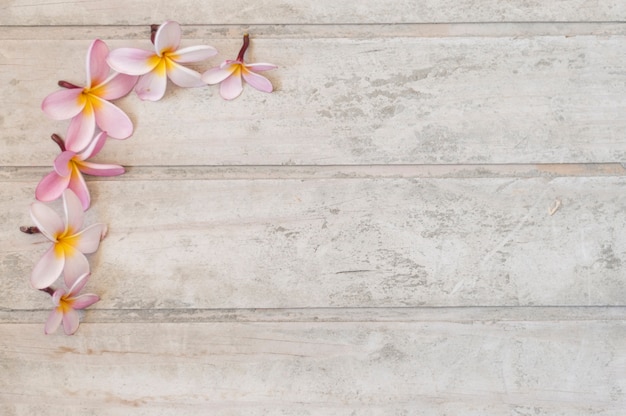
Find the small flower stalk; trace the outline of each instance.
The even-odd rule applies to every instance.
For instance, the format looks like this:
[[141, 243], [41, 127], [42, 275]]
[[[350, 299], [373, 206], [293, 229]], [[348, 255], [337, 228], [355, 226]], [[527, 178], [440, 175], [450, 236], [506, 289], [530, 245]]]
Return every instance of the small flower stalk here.
[[273, 91], [273, 87], [270, 81], [263, 76], [255, 73], [278, 68], [277, 66], [269, 63], [259, 63], [245, 64], [244, 57], [250, 43], [249, 35], [245, 34], [243, 38], [243, 44], [236, 59], [224, 61], [219, 67], [211, 68], [202, 74], [203, 81], [210, 85], [216, 84], [220, 83], [220, 94], [224, 99], [229, 100], [237, 98], [243, 91], [243, 81], [260, 91], [269, 93]]

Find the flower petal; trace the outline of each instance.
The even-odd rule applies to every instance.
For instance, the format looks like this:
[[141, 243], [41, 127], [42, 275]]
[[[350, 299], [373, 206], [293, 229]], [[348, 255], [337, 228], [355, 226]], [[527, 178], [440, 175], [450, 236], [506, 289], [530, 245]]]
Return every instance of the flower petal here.
[[47, 238], [55, 243], [57, 235], [63, 233], [65, 226], [63, 222], [56, 212], [46, 205], [36, 202], [31, 204], [30, 213], [31, 217], [37, 227], [42, 233]]
[[88, 282], [90, 275], [90, 273], [85, 273], [77, 278], [73, 284], [69, 289], [68, 292], [68, 296], [73, 298], [80, 293], [80, 292], [86, 284]]
[[140, 77], [135, 87], [135, 90], [138, 96], [141, 100], [156, 101], [160, 100], [165, 94], [167, 83], [167, 76], [165, 70], [165, 64], [163, 63], [153, 71]]
[[220, 83], [230, 76], [237, 68], [237, 64], [231, 65], [223, 68], [219, 67], [215, 67], [208, 70], [203, 73], [201, 77], [204, 82], [211, 85]]
[[240, 74], [237, 70], [233, 75], [225, 79], [220, 85], [220, 94], [223, 98], [227, 100], [231, 100], [239, 96], [243, 92], [242, 79]]
[[30, 280], [31, 286], [37, 289], [42, 289], [48, 287], [56, 281], [59, 276], [60, 276], [65, 264], [64, 256], [59, 256], [53, 245], [42, 257], [35, 266], [32, 272]]
[[76, 239], [74, 247], [82, 253], [89, 254], [95, 252], [98, 248], [101, 240], [107, 228], [105, 224], [101, 223], [96, 223], [86, 228], [80, 232], [75, 235]]
[[66, 335], [73, 335], [77, 330], [79, 326], [79, 319], [78, 312], [70, 307], [63, 315], [63, 319], [62, 320], [63, 324], [63, 328]]
[[64, 280], [67, 287], [72, 287], [78, 278], [84, 274], [89, 273], [90, 267], [87, 259], [83, 253], [71, 246], [64, 244], [65, 262], [63, 269]]
[[80, 201], [82, 209], [85, 211], [90, 208], [90, 193], [86, 183], [78, 167], [76, 164], [73, 168], [68, 187], [77, 196]]
[[66, 149], [76, 152], [80, 152], [90, 143], [94, 136], [96, 121], [93, 106], [89, 100], [82, 112], [77, 115], [71, 120], [66, 136]]
[[155, 66], [159, 63], [160, 59], [155, 59], [156, 55], [153, 51], [148, 51], [140, 49], [130, 48], [119, 48], [110, 52], [107, 58], [107, 62], [111, 68], [120, 73], [136, 76], [143, 75], [153, 70]]
[[75, 298], [73, 304], [72, 303], [73, 308], [77, 310], [84, 309], [92, 305], [100, 300], [100, 296], [93, 294], [85, 294], [79, 296]]
[[128, 94], [137, 82], [138, 76], [119, 73], [115, 73], [115, 74], [98, 86], [90, 91], [93, 94], [105, 100], [115, 100]]
[[251, 64], [246, 64], [245, 66], [252, 71], [257, 72], [275, 69], [278, 68], [277, 66], [272, 64], [266, 63], [255, 63]]
[[103, 147], [105, 143], [107, 138], [107, 134], [103, 131], [98, 134], [81, 153], [76, 156], [78, 160], [82, 161], [97, 155]]
[[106, 132], [109, 137], [119, 139], [124, 139], [132, 135], [133, 130], [133, 126], [132, 122], [126, 113], [118, 107], [108, 101], [99, 98], [94, 96], [93, 99], [95, 110], [95, 119], [97, 124], [101, 130]]
[[160, 57], [165, 52], [173, 52], [177, 50], [179, 46], [181, 37], [181, 29], [179, 24], [174, 21], [165, 21], [158, 29], [155, 35], [154, 42], [156, 52]]
[[52, 334], [57, 330], [63, 319], [63, 314], [59, 308], [55, 307], [49, 315], [45, 325], [44, 330], [45, 334]]
[[125, 170], [123, 166], [112, 164], [101, 164], [89, 162], [81, 162], [78, 164], [78, 168], [82, 173], [95, 176], [116, 176], [125, 173]]
[[75, 153], [71, 151], [64, 151], [56, 157], [54, 163], [54, 170], [61, 176], [68, 176], [71, 172], [71, 167], [70, 163], [71, 159], [75, 156]]
[[197, 62], [205, 60], [217, 54], [217, 50], [213, 47], [208, 45], [198, 45], [189, 47], [178, 49], [172, 57], [171, 55], [171, 59], [179, 63], [186, 63]]
[[43, 177], [37, 186], [35, 192], [35, 196], [37, 200], [45, 202], [53, 201], [60, 197], [63, 191], [68, 187], [70, 180], [70, 176], [60, 176], [54, 171]]
[[273, 91], [273, 87], [271, 83], [268, 79], [263, 76], [247, 70], [243, 70], [242, 75], [243, 79], [250, 85], [256, 89], [260, 91], [269, 93]]
[[65, 227], [64, 234], [67, 236], [76, 234], [83, 226], [84, 217], [84, 213], [82, 205], [76, 194], [72, 190], [68, 189], [63, 192], [63, 200], [65, 216]]
[[190, 69], [173, 61], [166, 58], [167, 60], [167, 74], [170, 80], [175, 84], [181, 87], [200, 87], [206, 85], [202, 79], [200, 74], [196, 71]]
[[97, 39], [93, 41], [88, 50], [86, 62], [87, 76], [87, 88], [90, 88], [103, 82], [109, 76], [110, 69], [106, 61], [107, 56], [109, 52], [108, 46], [101, 40]]
[[70, 89], [63, 89], [50, 94], [43, 100], [41, 108], [46, 115], [55, 120], [64, 120], [74, 117], [82, 111], [85, 105], [86, 101], [82, 93], [84, 89], [80, 88], [72, 88]]

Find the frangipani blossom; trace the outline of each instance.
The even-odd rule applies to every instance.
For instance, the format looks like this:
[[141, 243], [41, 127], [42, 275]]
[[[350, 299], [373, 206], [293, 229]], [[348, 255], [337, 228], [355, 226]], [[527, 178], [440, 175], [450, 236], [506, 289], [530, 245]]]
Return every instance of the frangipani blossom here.
[[168, 78], [175, 84], [181, 87], [199, 87], [205, 85], [201, 78], [199, 73], [184, 66], [182, 64], [201, 61], [213, 56], [218, 52], [212, 46], [204, 45], [192, 46], [179, 49], [181, 37], [181, 27], [176, 21], [166, 21], [158, 28], [154, 37], [155, 52], [132, 48], [122, 48], [111, 51], [107, 59], [110, 66], [115, 70], [122, 73], [141, 76], [138, 81], [135, 90], [140, 99], [152, 101], [160, 100], [164, 95]]
[[133, 125], [130, 119], [120, 108], [109, 102], [124, 96], [129, 93], [137, 81], [137, 77], [124, 74], [113, 73], [109, 75], [110, 69], [105, 60], [110, 51], [103, 41], [95, 39], [89, 47], [86, 60], [87, 80], [85, 87], [80, 87], [65, 81], [60, 81], [59, 85], [67, 89], [54, 92], [45, 98], [42, 104], [42, 110], [50, 117], [57, 120], [71, 119], [68, 131], [68, 140], [67, 147], [74, 150], [81, 150], [86, 147], [94, 136], [96, 124], [112, 138], [121, 139], [129, 138], [133, 131]]
[[80, 276], [89, 272], [89, 264], [85, 255], [96, 251], [101, 240], [105, 236], [107, 229], [105, 224], [97, 223], [83, 229], [84, 214], [81, 203], [72, 190], [67, 189], [62, 193], [65, 216], [64, 222], [53, 209], [37, 201], [31, 204], [31, 217], [37, 227], [45, 237], [52, 241], [53, 245], [46, 252], [33, 269], [30, 281], [32, 286], [37, 289], [47, 288], [63, 273], [66, 286], [71, 287]]
[[82, 152], [67, 150], [61, 138], [53, 134], [53, 139], [61, 148], [61, 154], [54, 160], [54, 170], [41, 179], [34, 193], [37, 199], [45, 202], [52, 201], [60, 197], [64, 190], [69, 188], [74, 192], [81, 202], [83, 210], [87, 210], [90, 205], [90, 194], [82, 173], [98, 176], [116, 176], [126, 172], [122, 166], [110, 164], [101, 164], [85, 161], [97, 155], [105, 144], [107, 137], [106, 132], [100, 132]]
[[208, 70], [202, 74], [202, 79], [208, 84], [214, 84], [221, 83], [220, 88], [220, 95], [227, 100], [231, 100], [239, 96], [243, 90], [243, 83], [242, 78], [249, 84], [256, 89], [260, 91], [269, 93], [273, 91], [273, 87], [270, 80], [254, 72], [269, 70], [277, 68], [277, 66], [267, 63], [262, 63], [246, 64], [244, 61], [244, 55], [249, 45], [249, 34], [244, 34], [243, 45], [236, 60], [226, 60], [220, 66]]
[[46, 334], [50, 334], [56, 331], [62, 321], [65, 334], [70, 335], [74, 334], [78, 328], [79, 324], [79, 318], [77, 310], [83, 309], [99, 301], [99, 296], [92, 294], [88, 294], [78, 295], [88, 281], [89, 273], [85, 273], [78, 277], [68, 292], [64, 289], [58, 289], [53, 292], [52, 299], [55, 307], [50, 314], [45, 325], [44, 330]]

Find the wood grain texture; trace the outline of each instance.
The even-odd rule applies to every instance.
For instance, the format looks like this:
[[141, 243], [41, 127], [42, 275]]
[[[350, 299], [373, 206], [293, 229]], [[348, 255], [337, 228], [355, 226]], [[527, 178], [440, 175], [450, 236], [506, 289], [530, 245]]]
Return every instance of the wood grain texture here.
[[591, 321], [553, 322], [489, 322], [460, 323], [441, 321], [437, 322], [335, 323], [201, 323], [151, 324], [83, 324], [80, 337], [41, 336], [41, 325], [0, 325], [0, 363], [4, 384], [0, 392], [0, 410], [7, 416], [44, 413], [50, 415], [172, 415], [208, 413], [216, 415], [315, 415], [461, 414], [466, 415], [505, 414], [564, 415], [618, 415], [625, 406], [622, 390], [626, 382], [626, 325], [622, 322]]
[[[481, 38], [289, 39], [254, 39], [250, 59], [274, 62], [281, 67], [268, 73], [278, 91], [268, 95], [247, 87], [241, 100], [226, 102], [217, 95], [217, 86], [195, 89], [170, 88], [164, 101], [156, 103], [142, 102], [133, 95], [118, 101], [135, 122], [136, 132], [129, 140], [109, 144], [101, 158], [128, 166], [165, 165], [249, 165], [288, 164], [311, 165], [355, 164], [623, 162], [626, 158], [626, 85], [622, 71], [626, 64], [626, 36], [583, 36], [570, 38], [544, 36], [525, 38]], [[0, 84], [5, 85], [5, 99], [12, 104], [3, 114], [3, 150], [0, 161], [3, 166], [49, 166], [58, 149], [47, 138], [54, 132], [63, 135], [69, 123], [50, 120], [38, 109], [45, 95], [56, 90], [55, 80], [62, 79], [79, 84], [84, 81], [84, 55], [90, 40], [77, 41], [7, 40], [0, 44], [0, 55], [11, 70], [0, 72]], [[188, 44], [213, 43], [227, 56], [236, 54], [241, 40], [189, 39]], [[129, 45], [128, 41], [110, 41], [111, 48]], [[52, 30], [51, 36], [62, 36], [67, 29]], [[33, 57], [44, 57], [45, 66]], [[129, 44], [148, 46], [137, 40]], [[197, 69], [209, 69], [209, 63]]]
[[409, 23], [485, 22], [588, 21], [613, 22], [626, 20], [626, 6], [621, 0], [554, 0], [549, 2], [530, 0], [431, 0], [416, 2], [401, 0], [366, 1], [357, 3], [351, 3], [323, 0], [308, 2], [293, 0], [267, 0], [252, 2], [240, 0], [224, 2], [188, 0], [179, 4], [165, 0], [135, 0], [130, 8], [128, 1], [116, 0], [60, 2], [56, 0], [5, 0], [0, 8], [0, 25], [82, 25], [145, 25], [171, 19], [187, 24], [280, 24]]
[[[96, 307], [109, 308], [362, 307], [383, 306], [624, 305], [626, 287], [623, 282], [626, 251], [624, 177], [563, 177], [559, 178], [469, 178], [465, 179], [391, 178], [239, 180], [163, 180], [90, 182], [95, 201], [87, 218], [109, 224], [109, 235], [92, 261], [94, 272], [90, 286], [104, 297]], [[30, 309], [47, 305], [46, 295], [34, 296], [26, 281], [31, 268], [47, 245], [41, 236], [19, 235], [18, 226], [29, 222], [27, 209], [33, 186], [7, 183], [3, 186], [13, 198], [5, 200], [0, 249], [8, 254], [0, 265], [0, 274], [23, 276], [10, 284], [0, 306], [6, 308]], [[548, 212], [558, 198], [562, 206], [553, 216]]]

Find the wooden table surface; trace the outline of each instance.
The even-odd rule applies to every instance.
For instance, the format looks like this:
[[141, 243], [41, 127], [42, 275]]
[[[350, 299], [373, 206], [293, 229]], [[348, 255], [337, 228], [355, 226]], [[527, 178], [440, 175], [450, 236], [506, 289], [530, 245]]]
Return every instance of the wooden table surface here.
[[[0, 277], [0, 415], [626, 415], [626, 81], [626, 3], [622, 0], [451, 0], [283, 1], [105, 1], [5, 0], [0, 3], [0, 141]], [[20, 234], [18, 226], [30, 224], [29, 210], [37, 183], [50, 169], [58, 150], [48, 136], [64, 133], [68, 123], [49, 119], [39, 110], [43, 97], [56, 90], [57, 79], [84, 83], [86, 49], [98, 37], [112, 47], [149, 47], [149, 25], [168, 19], [182, 23], [184, 45], [215, 45], [220, 56], [192, 66], [200, 72], [236, 55], [246, 31], [252, 39], [247, 61], [272, 62], [280, 68], [266, 73], [276, 90], [268, 95], [248, 87], [233, 102], [220, 99], [217, 86], [184, 90], [170, 85], [162, 102], [141, 102], [133, 93], [117, 102], [135, 123], [135, 134], [126, 141], [109, 141], [97, 160], [125, 165], [127, 174], [111, 178], [88, 177], [93, 200], [86, 222], [107, 222], [110, 231], [97, 253], [89, 257], [93, 273], [87, 289], [103, 299], [82, 313], [80, 330], [73, 336], [43, 334], [43, 325], [52, 305], [48, 296], [29, 287], [29, 274], [47, 246], [44, 236]]]

